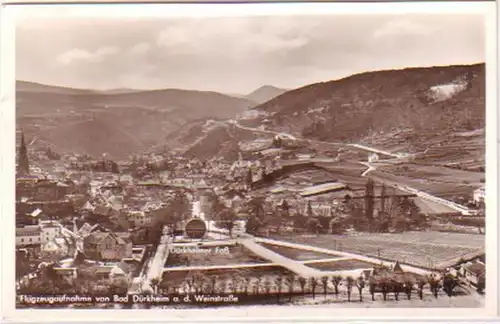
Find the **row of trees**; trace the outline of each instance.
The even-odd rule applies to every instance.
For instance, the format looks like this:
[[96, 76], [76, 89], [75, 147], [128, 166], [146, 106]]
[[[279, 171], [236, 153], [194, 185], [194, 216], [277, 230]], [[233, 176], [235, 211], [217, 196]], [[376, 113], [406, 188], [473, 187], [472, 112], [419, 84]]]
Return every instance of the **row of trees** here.
[[200, 273], [194, 273], [181, 281], [152, 279], [151, 284], [157, 294], [186, 294], [190, 293], [221, 294], [229, 293], [258, 296], [275, 295], [279, 302], [283, 295], [288, 295], [289, 302], [292, 296], [310, 294], [314, 298], [321, 293], [326, 297], [329, 291], [338, 296], [342, 286], [347, 296], [347, 301], [351, 301], [353, 289], [358, 292], [359, 301], [363, 302], [363, 292], [366, 288], [374, 301], [376, 293], [381, 293], [385, 302], [389, 294], [393, 294], [395, 300], [399, 300], [399, 294], [404, 293], [409, 301], [416, 290], [420, 299], [423, 299], [426, 285], [434, 297], [438, 298], [441, 289], [451, 298], [454, 293], [454, 289], [458, 284], [458, 280], [450, 274], [442, 276], [435, 274], [424, 276], [419, 276], [407, 273], [403, 274], [388, 273], [375, 275], [367, 279], [362, 276], [357, 277], [349, 276], [344, 277], [339, 275], [308, 278], [294, 275], [264, 276], [250, 278], [236, 275], [229, 278], [214, 276], [204, 276]]

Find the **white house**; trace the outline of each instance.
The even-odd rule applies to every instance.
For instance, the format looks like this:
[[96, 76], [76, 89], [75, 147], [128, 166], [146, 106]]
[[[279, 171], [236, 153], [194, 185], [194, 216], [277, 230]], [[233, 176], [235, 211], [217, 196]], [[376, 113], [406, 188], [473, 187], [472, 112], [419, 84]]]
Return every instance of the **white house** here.
[[370, 154], [368, 158], [368, 162], [373, 163], [373, 162], [377, 162], [379, 159], [379, 155], [375, 153], [371, 153], [373, 154]]
[[465, 278], [471, 285], [476, 286], [481, 281], [479, 280], [484, 280], [485, 270], [485, 265], [484, 263], [475, 261], [477, 262], [470, 262], [462, 266], [462, 272], [465, 277]]
[[30, 225], [22, 227], [17, 227], [16, 230], [16, 247], [20, 246], [24, 246], [36, 244], [40, 244], [41, 242], [41, 229], [39, 225]]
[[476, 204], [483, 203], [484, 203], [485, 197], [485, 188], [483, 185], [483, 187], [476, 189], [473, 194], [473, 199]]
[[59, 223], [52, 221], [42, 221], [40, 222], [41, 234], [41, 242], [42, 244], [51, 241], [58, 236], [61, 232], [61, 226]]
[[141, 227], [151, 223], [152, 221], [152, 213], [147, 212], [143, 211], [131, 211], [129, 220], [133, 222], [136, 227]]

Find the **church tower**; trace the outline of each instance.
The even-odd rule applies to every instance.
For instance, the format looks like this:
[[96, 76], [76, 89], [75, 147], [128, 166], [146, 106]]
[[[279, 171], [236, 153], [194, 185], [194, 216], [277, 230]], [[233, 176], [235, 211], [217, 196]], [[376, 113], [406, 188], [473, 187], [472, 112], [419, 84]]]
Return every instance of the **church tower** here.
[[25, 176], [29, 175], [29, 162], [27, 148], [25, 142], [24, 133], [22, 133], [21, 136], [21, 144], [20, 144], [18, 156], [17, 171], [18, 176]]

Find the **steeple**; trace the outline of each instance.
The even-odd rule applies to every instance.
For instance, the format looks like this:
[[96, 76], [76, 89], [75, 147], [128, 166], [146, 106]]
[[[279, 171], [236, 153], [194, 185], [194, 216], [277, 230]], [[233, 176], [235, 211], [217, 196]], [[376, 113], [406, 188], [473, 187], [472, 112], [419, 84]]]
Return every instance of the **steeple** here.
[[27, 148], [25, 142], [24, 134], [22, 131], [21, 136], [21, 141], [19, 149], [17, 171], [18, 175], [23, 176], [29, 175], [29, 162]]

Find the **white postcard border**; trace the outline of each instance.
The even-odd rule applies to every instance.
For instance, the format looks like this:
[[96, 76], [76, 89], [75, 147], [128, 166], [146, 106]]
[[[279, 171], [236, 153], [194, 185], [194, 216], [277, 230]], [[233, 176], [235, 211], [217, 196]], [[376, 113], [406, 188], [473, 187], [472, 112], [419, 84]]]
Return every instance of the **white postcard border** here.
[[[156, 320], [182, 322], [283, 321], [304, 321], [369, 320], [411, 320], [492, 320], [498, 317], [498, 196], [497, 125], [498, 121], [497, 106], [497, 34], [495, 2], [425, 2], [420, 3], [342, 3], [226, 4], [215, 4], [116, 5], [65, 5], [53, 10], [54, 5], [32, 6], [5, 6], [1, 8], [1, 37], [0, 122], [2, 133], [0, 137], [0, 181], [3, 187], [0, 202], [2, 221], [2, 278], [1, 283], [3, 319], [16, 322], [36, 321], [64, 322], [73, 321], [132, 321], [143, 322]], [[434, 14], [445, 13], [476, 13], [485, 15], [487, 36], [486, 143], [487, 150], [486, 162], [487, 216], [488, 229], [486, 235], [487, 270], [486, 305], [484, 309], [478, 308], [409, 308], [328, 308], [301, 306], [260, 306], [236, 308], [223, 308], [196, 310], [129, 310], [125, 311], [109, 310], [15, 310], [14, 259], [14, 230], [15, 199], [14, 195], [15, 145], [15, 41], [14, 31], [15, 19], [49, 18], [55, 15], [59, 17], [135, 17], [259, 15], [329, 14], [334, 13], [353, 14], [410, 13], [414, 12]]]

